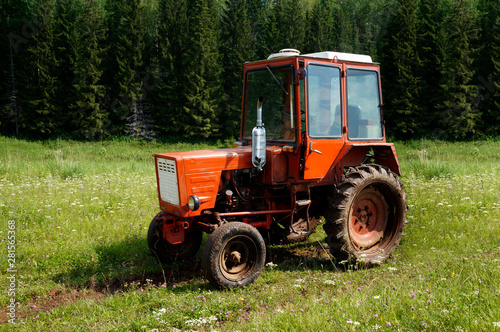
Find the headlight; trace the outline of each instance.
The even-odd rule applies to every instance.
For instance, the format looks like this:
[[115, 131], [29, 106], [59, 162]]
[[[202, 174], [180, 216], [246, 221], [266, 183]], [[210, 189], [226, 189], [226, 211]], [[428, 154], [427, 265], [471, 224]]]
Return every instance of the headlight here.
[[188, 206], [191, 211], [195, 211], [199, 209], [200, 205], [200, 201], [198, 197], [195, 195], [191, 195], [188, 200]]

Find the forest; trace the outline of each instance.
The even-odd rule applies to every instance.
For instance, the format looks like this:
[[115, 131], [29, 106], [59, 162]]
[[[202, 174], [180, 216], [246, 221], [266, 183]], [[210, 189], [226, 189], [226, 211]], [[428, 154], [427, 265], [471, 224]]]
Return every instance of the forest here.
[[381, 66], [385, 121], [388, 135], [396, 139], [429, 138], [444, 140], [467, 140], [500, 135], [500, 7], [497, 0], [3, 0], [0, 4], [0, 135], [32, 139], [65, 138], [79, 140], [100, 140], [116, 136], [128, 136], [143, 140], [166, 139], [193, 140], [209, 138], [234, 140], [239, 134], [243, 63], [264, 58], [284, 48], [294, 48], [306, 53], [328, 50], [371, 55]]

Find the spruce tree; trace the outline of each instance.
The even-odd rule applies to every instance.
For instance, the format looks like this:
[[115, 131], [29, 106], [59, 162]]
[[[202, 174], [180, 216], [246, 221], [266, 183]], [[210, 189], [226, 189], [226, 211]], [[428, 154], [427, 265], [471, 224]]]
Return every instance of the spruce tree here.
[[107, 45], [108, 49], [104, 66], [105, 70], [103, 81], [108, 89], [109, 122], [104, 129], [110, 134], [125, 134], [127, 130], [126, 120], [136, 105], [137, 100], [141, 98], [142, 63], [143, 39], [143, 6], [140, 0], [128, 0], [124, 1], [108, 0], [106, 7], [109, 13], [107, 25], [109, 30]]
[[222, 112], [219, 116], [219, 120], [222, 125], [223, 130], [222, 134], [226, 137], [237, 137], [239, 129], [242, 91], [242, 86], [243, 62], [251, 60], [255, 60], [253, 41], [250, 22], [247, 15], [247, 5], [245, 0], [229, 0], [222, 17], [221, 30], [221, 55], [224, 79], [222, 84], [224, 93], [223, 95]]
[[218, 27], [213, 17], [215, 6], [214, 0], [189, 0], [188, 5], [189, 20], [188, 31], [188, 37], [184, 59], [186, 72], [184, 86], [184, 95], [186, 99], [183, 105], [182, 121], [181, 126], [185, 137], [208, 137], [217, 133], [220, 128], [216, 121], [219, 113], [220, 95], [220, 61], [218, 39]]
[[0, 14], [2, 18], [0, 21], [0, 133], [7, 135], [18, 135], [24, 126], [22, 110], [19, 104], [20, 100], [19, 89], [22, 70], [27, 60], [27, 44], [32, 37], [30, 29], [23, 28], [26, 24], [23, 20], [30, 15], [29, 13], [27, 0], [5, 0], [0, 3]]
[[54, 1], [37, 0], [35, 3], [35, 12], [31, 22], [37, 22], [41, 28], [39, 30], [27, 44], [27, 60], [22, 69], [22, 73], [20, 74], [19, 103], [22, 108], [28, 134], [42, 138], [49, 138], [58, 127], [60, 121], [55, 101], [55, 95], [57, 80], [55, 73], [56, 60], [54, 52], [54, 15], [55, 5]]
[[283, 48], [293, 48], [303, 52], [306, 42], [306, 32], [307, 28], [306, 13], [306, 8], [301, 0], [284, 0], [284, 12], [281, 21], [279, 25], [283, 34]]
[[489, 0], [480, 0], [478, 4], [480, 31], [480, 37], [479, 41], [480, 53], [477, 62], [477, 71], [475, 77], [475, 81], [479, 87], [479, 93], [478, 100], [480, 109], [482, 113], [480, 128], [482, 133], [489, 135], [500, 135], [500, 32], [500, 8], [497, 1]]
[[265, 15], [262, 22], [262, 30], [258, 36], [257, 43], [257, 58], [262, 59], [267, 58], [270, 54], [278, 52], [282, 43], [279, 42], [279, 33], [282, 28], [279, 25], [281, 14], [281, 1], [273, 5], [272, 3], [267, 4], [264, 10], [266, 14]]
[[54, 107], [57, 114], [58, 122], [54, 130], [55, 134], [59, 135], [67, 133], [68, 127], [73, 116], [68, 108], [73, 100], [75, 91], [73, 86], [74, 76], [73, 68], [76, 56], [76, 42], [75, 27], [76, 15], [74, 2], [70, 0], [58, 0], [56, 3], [54, 21], [54, 43], [53, 47], [55, 60], [55, 66], [53, 71], [56, 81], [54, 95]]
[[455, 0], [453, 4], [453, 9], [447, 21], [447, 43], [445, 51], [446, 57], [441, 68], [441, 74], [443, 78], [441, 85], [443, 91], [443, 101], [439, 106], [442, 117], [440, 123], [441, 127], [448, 138], [456, 139], [469, 137], [470, 135], [475, 133], [479, 115], [475, 102], [477, 91], [472, 79], [474, 74], [473, 61], [476, 51], [472, 46], [477, 36], [477, 29], [472, 8], [468, 1], [464, 0]]
[[443, 1], [439, 0], [421, 0], [419, 10], [419, 18], [417, 44], [417, 49], [420, 61], [417, 71], [420, 87], [418, 99], [418, 103], [421, 109], [421, 114], [419, 118], [421, 128], [420, 133], [425, 136], [432, 136], [439, 137], [440, 129], [434, 126], [441, 118], [437, 106], [443, 103], [443, 91], [441, 84], [443, 80], [440, 69], [442, 67], [445, 56], [445, 34], [443, 26], [444, 14]]
[[385, 44], [382, 50], [382, 77], [384, 89], [385, 118], [387, 122], [386, 128], [393, 134], [402, 138], [410, 138], [418, 132], [420, 128], [420, 121], [419, 117], [420, 113], [417, 103], [419, 90], [419, 83], [415, 73], [415, 69], [419, 63], [416, 47], [416, 30], [417, 0], [397, 0], [395, 11], [388, 25]]
[[318, 0], [309, 13], [307, 37], [307, 45], [304, 52], [336, 51], [336, 34], [337, 24], [333, 16], [335, 7], [337, 6], [333, 0]]
[[156, 41], [157, 45], [157, 87], [150, 94], [153, 105], [152, 115], [157, 129], [166, 134], [170, 137], [175, 136], [179, 137], [183, 134], [181, 124], [184, 118], [182, 109], [185, 102], [184, 89], [186, 70], [185, 65], [186, 49], [188, 45], [188, 9], [186, 0], [160, 0], [158, 8], [158, 23]]
[[102, 13], [97, 9], [97, 0], [85, 0], [83, 6], [83, 11], [80, 15], [77, 29], [76, 50], [76, 56], [71, 67], [73, 72], [73, 80], [72, 85], [74, 92], [68, 105], [71, 111], [71, 127], [75, 136], [81, 139], [95, 139], [104, 137], [103, 127], [104, 123], [107, 117], [107, 113], [103, 108], [103, 100], [105, 92], [105, 87], [101, 84], [103, 48], [100, 45], [105, 38], [106, 30], [104, 24]]

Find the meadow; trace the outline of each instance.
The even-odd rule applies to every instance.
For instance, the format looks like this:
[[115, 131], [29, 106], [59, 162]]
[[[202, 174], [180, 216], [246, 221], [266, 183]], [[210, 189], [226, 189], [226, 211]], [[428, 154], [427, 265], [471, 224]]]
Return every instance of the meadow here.
[[[0, 330], [41, 331], [417, 331], [500, 331], [500, 143], [498, 139], [461, 143], [422, 140], [396, 143], [397, 150], [410, 209], [404, 238], [392, 258], [382, 265], [369, 269], [358, 269], [354, 266], [333, 264], [325, 250], [324, 233], [320, 226], [307, 243], [268, 247], [268, 260], [264, 271], [255, 283], [244, 288], [221, 291], [214, 289], [202, 276], [200, 255], [194, 261], [161, 266], [149, 253], [145, 239], [150, 220], [158, 211], [153, 155], [157, 152], [227, 147], [231, 142], [188, 144], [145, 143], [123, 140], [88, 143], [59, 140], [34, 143], [0, 136]], [[14, 267], [16, 312], [15, 324], [8, 323], [9, 310], [12, 268]], [[15, 262], [9, 261], [9, 248], [11, 224], [15, 227]]]

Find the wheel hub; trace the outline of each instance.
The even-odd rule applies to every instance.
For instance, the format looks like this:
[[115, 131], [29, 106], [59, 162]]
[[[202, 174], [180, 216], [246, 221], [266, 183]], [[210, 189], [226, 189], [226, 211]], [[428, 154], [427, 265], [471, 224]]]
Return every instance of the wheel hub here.
[[237, 251], [232, 251], [229, 256], [229, 260], [234, 264], [239, 264], [241, 260], [241, 253], [240, 253]]
[[381, 240], [384, 236], [384, 232], [386, 228], [389, 208], [384, 196], [375, 188], [366, 188], [356, 197], [349, 215], [349, 233], [352, 243], [360, 250], [365, 250], [371, 248]]
[[230, 240], [223, 250], [223, 253], [220, 257], [221, 272], [228, 280], [237, 281], [243, 279], [253, 266], [255, 262], [256, 249], [254, 244], [250, 240], [250, 239], [244, 236], [240, 236]]

